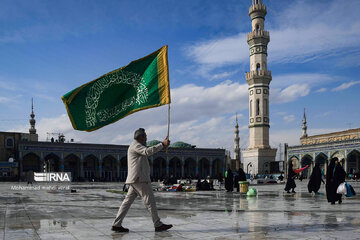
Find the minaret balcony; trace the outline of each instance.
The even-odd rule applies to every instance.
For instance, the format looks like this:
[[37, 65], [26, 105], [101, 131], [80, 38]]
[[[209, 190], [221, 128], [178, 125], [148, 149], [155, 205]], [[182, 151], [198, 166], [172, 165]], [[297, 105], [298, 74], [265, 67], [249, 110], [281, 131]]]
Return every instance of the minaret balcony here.
[[249, 41], [254, 40], [261, 38], [265, 40], [265, 44], [267, 44], [270, 40], [270, 35], [268, 31], [264, 30], [255, 30], [247, 34], [247, 41], [249, 44]]
[[266, 84], [270, 84], [271, 78], [272, 80], [271, 71], [265, 70], [259, 70], [257, 71], [251, 71], [246, 73], [246, 81], [247, 81], [249, 85], [258, 84], [256, 83]]
[[255, 17], [260, 17], [264, 18], [267, 13], [266, 6], [263, 4], [254, 4], [250, 6], [249, 11], [249, 15], [251, 18], [252, 19], [257, 18]]

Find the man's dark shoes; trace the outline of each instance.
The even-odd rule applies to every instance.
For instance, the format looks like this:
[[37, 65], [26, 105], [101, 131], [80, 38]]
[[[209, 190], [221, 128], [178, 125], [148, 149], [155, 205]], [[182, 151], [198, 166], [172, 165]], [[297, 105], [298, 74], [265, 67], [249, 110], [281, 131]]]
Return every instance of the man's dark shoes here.
[[155, 226], [155, 231], [158, 232], [165, 231], [173, 227], [173, 225], [169, 224], [170, 225], [164, 224], [160, 225], [162, 226], [156, 227]]
[[114, 226], [113, 225], [111, 229], [112, 231], [121, 232], [129, 232], [129, 229], [125, 228], [121, 226], [120, 227]]

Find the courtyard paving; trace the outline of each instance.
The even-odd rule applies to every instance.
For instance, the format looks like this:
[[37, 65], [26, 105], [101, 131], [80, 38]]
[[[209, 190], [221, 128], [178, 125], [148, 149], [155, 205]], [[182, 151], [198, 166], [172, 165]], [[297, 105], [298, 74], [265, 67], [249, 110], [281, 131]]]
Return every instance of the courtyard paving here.
[[[170, 231], [155, 233], [150, 216], [139, 198], [133, 204], [123, 224], [130, 229], [130, 233], [114, 233], [110, 229], [112, 222], [125, 195], [117, 193], [107, 192], [106, 190], [122, 190], [122, 183], [72, 183], [71, 188], [76, 189], [76, 193], [72, 193], [68, 190], [35, 189], [27, 190], [17, 188], [28, 185], [21, 183], [0, 183], [0, 239], [64, 239], [68, 240], [75, 239], [97, 240], [102, 239], [360, 239], [360, 196], [344, 199], [341, 205], [331, 205], [327, 203], [323, 184], [321, 190], [321, 194], [315, 195], [307, 193], [306, 181], [301, 182], [297, 181], [297, 194], [288, 194], [283, 192], [284, 185], [264, 185], [254, 186], [258, 192], [258, 197], [248, 198], [237, 193], [227, 193], [223, 191], [179, 193], [173, 192], [155, 192], [159, 214], [163, 222], [175, 225]], [[351, 182], [356, 191], [360, 194], [360, 183]], [[33, 184], [34, 188], [48, 186], [44, 184]], [[67, 188], [65, 183], [62, 187]]]

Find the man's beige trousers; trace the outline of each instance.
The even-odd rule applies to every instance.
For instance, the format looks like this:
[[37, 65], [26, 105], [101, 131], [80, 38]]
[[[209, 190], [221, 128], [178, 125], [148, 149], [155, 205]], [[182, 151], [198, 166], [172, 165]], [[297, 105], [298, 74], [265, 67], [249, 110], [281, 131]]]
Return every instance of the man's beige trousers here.
[[120, 207], [116, 217], [113, 223], [113, 226], [118, 226], [119, 228], [122, 224], [122, 222], [126, 215], [131, 205], [139, 194], [140, 198], [141, 197], [145, 205], [150, 213], [151, 214], [154, 225], [154, 227], [158, 227], [162, 225], [162, 222], [161, 222], [157, 212], [157, 209], [151, 183], [131, 183], [127, 194]]

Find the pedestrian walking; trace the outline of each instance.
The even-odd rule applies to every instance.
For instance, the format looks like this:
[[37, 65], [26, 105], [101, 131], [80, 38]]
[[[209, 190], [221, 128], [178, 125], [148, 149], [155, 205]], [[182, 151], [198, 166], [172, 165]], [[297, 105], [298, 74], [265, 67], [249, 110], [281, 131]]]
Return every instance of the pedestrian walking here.
[[225, 187], [227, 191], [228, 192], [232, 192], [233, 190], [233, 174], [230, 168], [229, 167], [226, 173], [225, 180]]
[[129, 232], [129, 229], [123, 227], [122, 223], [132, 203], [133, 203], [137, 196], [140, 196], [151, 215], [155, 229], [155, 231], [164, 231], [170, 229], [172, 225], [163, 224], [160, 220], [158, 214], [150, 178], [150, 165], [149, 167], [148, 157], [160, 151], [165, 147], [169, 146], [170, 142], [167, 137], [163, 142], [151, 147], [146, 147], [147, 136], [145, 131], [142, 127], [134, 132], [134, 140], [128, 148], [128, 175], [125, 184], [129, 185], [128, 192], [120, 207], [116, 217], [112, 225], [112, 230], [119, 232]]
[[310, 177], [310, 179], [308, 183], [308, 190], [310, 194], [312, 192], [316, 193], [319, 191], [321, 184], [322, 181], [325, 184], [324, 180], [322, 178], [322, 173], [320, 168], [320, 164], [318, 163], [316, 163], [314, 169], [313, 167], [312, 173]]
[[341, 194], [337, 194], [337, 189], [340, 184], [344, 182], [345, 182], [345, 177], [346, 173], [340, 164], [339, 160], [336, 157], [331, 159], [330, 164], [327, 169], [326, 182], [326, 190], [327, 198], [328, 202], [332, 202], [330, 203], [334, 205], [337, 200], [340, 205], [342, 202], [342, 196]]

